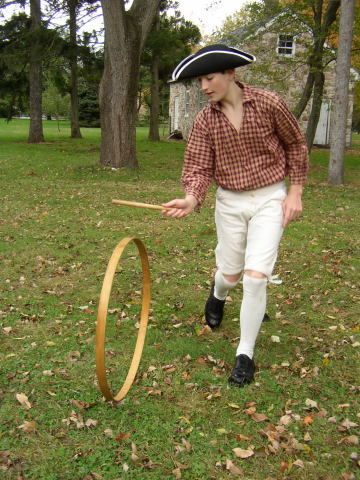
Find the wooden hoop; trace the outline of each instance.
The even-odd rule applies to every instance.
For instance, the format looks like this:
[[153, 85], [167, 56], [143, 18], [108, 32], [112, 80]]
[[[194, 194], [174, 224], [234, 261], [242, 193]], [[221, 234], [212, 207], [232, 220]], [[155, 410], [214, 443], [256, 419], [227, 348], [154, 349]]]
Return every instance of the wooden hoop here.
[[[148, 321], [150, 306], [150, 271], [148, 258], [145, 246], [139, 238], [127, 237], [120, 241], [114, 250], [107, 267], [100, 296], [97, 319], [96, 336], [96, 371], [100, 389], [106, 400], [113, 400], [117, 402], [121, 401], [126, 395], [131, 387], [136, 375], [140, 361], [144, 344]], [[114, 396], [110, 389], [106, 378], [105, 357], [105, 336], [108, 305], [115, 273], [117, 266], [125, 248], [132, 242], [136, 244], [141, 259], [143, 284], [142, 295], [142, 305], [139, 330], [134, 353], [128, 373], [124, 383], [118, 393]]]

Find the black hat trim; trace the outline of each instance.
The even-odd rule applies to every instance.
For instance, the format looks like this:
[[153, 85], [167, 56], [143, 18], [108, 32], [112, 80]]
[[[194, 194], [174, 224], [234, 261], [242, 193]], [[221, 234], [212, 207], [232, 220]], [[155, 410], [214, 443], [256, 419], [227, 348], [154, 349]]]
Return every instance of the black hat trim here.
[[[214, 54], [232, 55], [232, 56], [243, 60], [243, 63], [238, 64], [237, 66], [245, 65], [251, 63], [256, 60], [255, 56], [248, 54], [244, 52], [241, 53], [222, 50], [213, 50], [209, 51], [199, 54], [193, 54], [187, 57], [179, 63], [179, 64], [175, 69], [172, 75], [172, 81], [176, 81], [184, 70], [187, 67], [199, 59], [207, 55]], [[210, 70], [203, 74], [211, 73]], [[230, 68], [237, 68], [232, 66], [227, 67]]]

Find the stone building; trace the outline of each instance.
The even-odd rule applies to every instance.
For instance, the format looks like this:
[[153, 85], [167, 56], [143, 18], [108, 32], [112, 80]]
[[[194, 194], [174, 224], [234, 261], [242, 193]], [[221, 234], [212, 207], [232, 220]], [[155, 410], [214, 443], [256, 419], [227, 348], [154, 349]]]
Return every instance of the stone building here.
[[[243, 29], [239, 29], [223, 42], [235, 46], [256, 56], [257, 61], [248, 66], [237, 69], [237, 76], [240, 81], [277, 92], [282, 96], [292, 110], [295, 106], [304, 89], [308, 73], [308, 68], [306, 60], [311, 40], [311, 36], [306, 27], [297, 17], [281, 14], [276, 17], [261, 27], [253, 26]], [[190, 80], [186, 82], [171, 84], [169, 105], [170, 127], [171, 132], [180, 131], [183, 137], [187, 138], [197, 112], [206, 105], [207, 100], [200, 90], [196, 80]], [[316, 145], [329, 146], [331, 123], [331, 107], [334, 96], [336, 59], [334, 53], [331, 49], [326, 49], [325, 58], [326, 62], [324, 90], [320, 117], [314, 141]], [[355, 81], [360, 79], [359, 73], [352, 69], [349, 90], [349, 103], [346, 142], [347, 146], [351, 145], [351, 129], [353, 106], [353, 93]], [[305, 132], [311, 107], [312, 99], [299, 119], [301, 127]]]

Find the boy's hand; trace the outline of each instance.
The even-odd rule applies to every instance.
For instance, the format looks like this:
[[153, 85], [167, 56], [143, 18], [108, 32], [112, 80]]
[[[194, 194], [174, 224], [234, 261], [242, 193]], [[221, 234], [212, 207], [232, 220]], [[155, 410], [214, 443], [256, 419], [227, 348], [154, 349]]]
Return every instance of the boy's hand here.
[[291, 185], [287, 196], [283, 202], [283, 211], [284, 215], [283, 220], [283, 226], [284, 228], [292, 221], [298, 218], [302, 211], [302, 185]]
[[167, 203], [161, 205], [167, 208], [166, 210], [164, 209], [162, 213], [166, 216], [176, 218], [181, 218], [186, 216], [194, 210], [198, 203], [197, 199], [193, 195], [188, 195], [183, 199], [175, 199]]

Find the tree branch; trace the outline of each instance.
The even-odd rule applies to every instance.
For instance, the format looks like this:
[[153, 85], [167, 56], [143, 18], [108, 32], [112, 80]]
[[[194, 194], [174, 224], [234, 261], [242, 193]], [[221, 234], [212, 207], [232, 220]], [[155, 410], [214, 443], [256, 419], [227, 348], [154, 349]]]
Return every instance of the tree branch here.
[[323, 29], [326, 31], [329, 27], [336, 19], [338, 10], [339, 10], [341, 2], [340, 0], [330, 0], [326, 11], [324, 16], [323, 25]]

